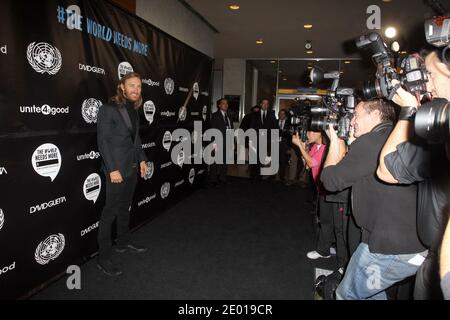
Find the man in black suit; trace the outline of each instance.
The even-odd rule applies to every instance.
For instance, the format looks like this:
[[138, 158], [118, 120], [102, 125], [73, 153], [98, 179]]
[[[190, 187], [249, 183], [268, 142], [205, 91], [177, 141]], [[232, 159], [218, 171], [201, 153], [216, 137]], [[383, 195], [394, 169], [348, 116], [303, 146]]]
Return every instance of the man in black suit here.
[[[268, 131], [265, 133], [261, 132], [263, 134], [261, 138], [267, 142], [268, 157], [271, 153], [270, 146], [271, 148], [270, 138], [271, 140], [270, 130], [275, 129], [279, 129], [275, 114], [273, 110], [269, 110], [270, 103], [268, 99], [262, 99], [260, 103], [260, 111], [255, 113], [252, 120], [251, 128], [256, 129], [258, 136], [258, 143], [260, 138], [260, 132], [261, 130], [265, 129]], [[260, 178], [260, 169], [262, 165], [259, 162], [258, 164], [250, 165], [250, 178], [253, 179]], [[258, 156], [258, 163], [259, 161], [259, 154]]]
[[142, 106], [141, 88], [142, 84], [140, 75], [136, 73], [129, 73], [122, 78], [117, 87], [117, 94], [111, 99], [110, 103], [102, 106], [99, 111], [97, 125], [97, 139], [100, 153], [103, 159], [102, 169], [106, 177], [106, 201], [100, 221], [98, 239], [99, 247], [98, 268], [111, 277], [123, 274], [121, 270], [111, 262], [112, 251], [111, 234], [113, 221], [117, 218], [117, 241], [116, 252], [143, 252], [147, 249], [131, 243], [129, 228], [129, 213], [134, 192], [137, 182], [137, 170], [141, 171], [139, 176], [144, 177], [147, 170], [146, 157], [142, 149], [139, 133], [139, 119], [138, 108]]
[[216, 186], [221, 183], [227, 183], [226, 174], [227, 176], [226, 153], [226, 134], [227, 130], [233, 130], [232, 123], [228, 115], [228, 103], [227, 99], [222, 98], [217, 101], [217, 106], [218, 110], [212, 114], [210, 124], [211, 128], [217, 129], [221, 132], [223, 139], [223, 146], [217, 144], [217, 148], [222, 148], [223, 152], [223, 158], [219, 159], [216, 158], [217, 163], [212, 164], [210, 168], [210, 181], [213, 186]]

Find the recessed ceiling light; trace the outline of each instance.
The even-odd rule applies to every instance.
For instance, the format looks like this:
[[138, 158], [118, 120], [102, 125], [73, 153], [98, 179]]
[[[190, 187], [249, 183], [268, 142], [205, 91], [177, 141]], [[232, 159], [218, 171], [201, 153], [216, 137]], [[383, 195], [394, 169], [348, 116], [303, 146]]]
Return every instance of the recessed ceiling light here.
[[307, 54], [313, 54], [313, 51], [309, 50], [310, 51], [306, 51]]
[[400, 54], [407, 54], [407, 51], [401, 51]]
[[256, 44], [260, 44], [259, 45], [264, 43], [265, 42], [261, 39], [260, 39], [256, 41]]
[[288, 79], [287, 78], [283, 78], [283, 81], [287, 81]]
[[306, 29], [310, 29], [314, 26], [311, 24], [304, 24], [304, 28]]
[[344, 60], [344, 64], [351, 64], [351, 61], [347, 61], [349, 60], [345, 61]]
[[270, 62], [271, 64], [275, 64], [277, 62], [275, 60], [271, 60]]
[[311, 70], [313, 67], [311, 66], [306, 67]]
[[240, 6], [235, 4], [231, 5], [228, 7], [232, 10], [239, 10], [240, 8]]

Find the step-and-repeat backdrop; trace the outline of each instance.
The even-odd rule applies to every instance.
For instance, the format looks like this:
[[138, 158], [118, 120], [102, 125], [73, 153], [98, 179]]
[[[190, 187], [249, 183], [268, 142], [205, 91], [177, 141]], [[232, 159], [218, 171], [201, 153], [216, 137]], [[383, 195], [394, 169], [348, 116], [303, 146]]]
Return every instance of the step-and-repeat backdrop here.
[[97, 251], [97, 230], [105, 195], [105, 179], [100, 170], [101, 159], [96, 142], [96, 125], [98, 110], [114, 95], [118, 81], [124, 74], [132, 71], [140, 73], [143, 79], [143, 93], [144, 106], [140, 110], [142, 146], [149, 160], [149, 170], [145, 179], [140, 179], [131, 210], [131, 227], [137, 226], [190, 193], [206, 177], [206, 167], [202, 165], [188, 165], [186, 159], [191, 155], [181, 152], [176, 163], [172, 163], [170, 155], [173, 148], [179, 141], [172, 139], [173, 130], [183, 127], [193, 133], [194, 120], [204, 122], [209, 118], [212, 60], [164, 33], [142, 20], [105, 1], [72, 0], [68, 1], [49, 0], [45, 1], [5, 0], [0, 3], [0, 280], [0, 298], [15, 298], [23, 295]]

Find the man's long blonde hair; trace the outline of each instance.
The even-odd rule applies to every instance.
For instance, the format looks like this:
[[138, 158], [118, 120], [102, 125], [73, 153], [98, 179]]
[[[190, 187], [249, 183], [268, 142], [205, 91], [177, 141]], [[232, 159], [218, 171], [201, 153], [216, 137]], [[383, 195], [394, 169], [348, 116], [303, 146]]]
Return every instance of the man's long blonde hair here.
[[[122, 77], [117, 86], [117, 90], [115, 96], [111, 98], [111, 102], [112, 101], [118, 105], [124, 105], [126, 102], [126, 98], [123, 91], [121, 87], [121, 85], [125, 85], [125, 82], [129, 79], [133, 78], [137, 78], [142, 81], [141, 75], [135, 72], [131, 72]], [[143, 103], [142, 94], [139, 100], [134, 104], [134, 108], [137, 109], [141, 107]]]

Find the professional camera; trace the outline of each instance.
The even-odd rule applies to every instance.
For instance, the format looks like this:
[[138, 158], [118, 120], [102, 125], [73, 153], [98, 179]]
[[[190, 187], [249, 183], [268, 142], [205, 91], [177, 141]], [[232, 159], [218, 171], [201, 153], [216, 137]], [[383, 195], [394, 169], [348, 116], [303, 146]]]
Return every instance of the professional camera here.
[[305, 142], [307, 141], [307, 132], [310, 128], [311, 124], [311, 104], [298, 100], [297, 105], [291, 108], [289, 112], [290, 122], [292, 130], [292, 134], [298, 133], [302, 141]]
[[443, 51], [442, 56], [442, 60], [450, 69], [450, 63], [447, 57], [447, 54], [450, 48], [450, 13], [446, 9], [439, 1], [435, 0], [428, 0], [428, 4], [432, 7], [437, 14], [434, 18], [426, 20], [424, 25], [425, 27], [425, 34], [427, 42], [432, 45], [436, 47], [446, 47]]
[[423, 60], [418, 53], [410, 55], [403, 60], [400, 65], [399, 72], [397, 69], [393, 53], [387, 46], [379, 34], [373, 33], [360, 37], [356, 42], [356, 46], [361, 49], [367, 50], [372, 56], [372, 58], [377, 67], [376, 79], [367, 81], [363, 87], [363, 94], [366, 99], [381, 98], [383, 97], [391, 100], [396, 91], [397, 87], [392, 84], [392, 80], [398, 80], [405, 89], [414, 95], [420, 100], [420, 96], [427, 93], [426, 83], [428, 79]]
[[342, 139], [349, 139], [351, 121], [355, 106], [355, 102], [354, 89], [350, 88], [339, 88], [340, 71], [325, 72], [321, 69], [316, 67], [312, 69], [310, 76], [313, 83], [318, 83], [325, 79], [332, 79], [333, 81], [327, 95], [323, 97], [321, 106], [311, 108], [310, 112], [311, 116], [311, 120], [310, 131], [326, 131], [330, 125], [337, 131], [337, 135]]
[[[450, 109], [449, 102], [445, 99], [436, 98], [420, 107], [415, 116], [414, 125], [416, 134], [421, 137], [432, 143], [443, 143], [450, 140]], [[428, 0], [428, 4], [432, 7], [437, 14], [437, 16], [431, 19], [425, 21], [425, 34], [428, 43], [436, 47], [445, 47], [442, 53], [442, 61], [450, 68], [449, 58], [450, 38], [450, 14], [439, 1], [433, 0]]]

